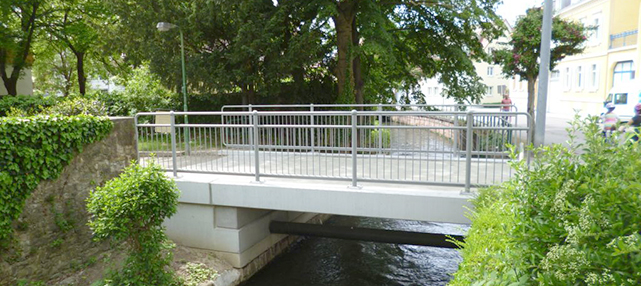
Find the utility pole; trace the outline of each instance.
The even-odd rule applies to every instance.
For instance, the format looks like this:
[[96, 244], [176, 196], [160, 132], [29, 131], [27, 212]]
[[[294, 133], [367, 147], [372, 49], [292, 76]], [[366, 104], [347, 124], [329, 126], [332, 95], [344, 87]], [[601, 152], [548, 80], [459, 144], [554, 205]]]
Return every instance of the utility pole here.
[[553, 0], [545, 0], [544, 7], [544, 12], [542, 25], [541, 46], [540, 63], [538, 79], [539, 79], [539, 85], [537, 98], [535, 132], [534, 135], [534, 145], [537, 146], [544, 145], [546, 117], [547, 101], [548, 85], [548, 81], [550, 62], [550, 54], [552, 19], [553, 8], [552, 5]]

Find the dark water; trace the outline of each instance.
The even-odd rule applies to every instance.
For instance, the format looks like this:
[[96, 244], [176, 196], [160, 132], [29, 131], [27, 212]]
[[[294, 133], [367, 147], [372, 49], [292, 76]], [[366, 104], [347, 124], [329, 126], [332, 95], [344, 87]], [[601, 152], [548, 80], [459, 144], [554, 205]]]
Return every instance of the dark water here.
[[[451, 278], [451, 273], [455, 272], [461, 259], [457, 250], [420, 246], [387, 244], [323, 238], [307, 238], [279, 257], [250, 279], [244, 286], [276, 285], [280, 286], [321, 285], [344, 286], [391, 285], [446, 285]], [[425, 232], [455, 234], [464, 234], [468, 226], [449, 224], [440, 224], [412, 221], [334, 216], [325, 224]]]

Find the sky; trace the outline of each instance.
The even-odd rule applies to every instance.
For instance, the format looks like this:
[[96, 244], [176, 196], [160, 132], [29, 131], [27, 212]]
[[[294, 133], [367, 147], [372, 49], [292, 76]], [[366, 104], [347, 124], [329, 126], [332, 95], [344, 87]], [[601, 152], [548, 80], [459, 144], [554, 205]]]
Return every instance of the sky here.
[[536, 5], [540, 5], [542, 2], [542, 0], [503, 0], [503, 4], [498, 7], [497, 14], [501, 16], [507, 20], [513, 28], [516, 21], [518, 15], [524, 15], [526, 10]]

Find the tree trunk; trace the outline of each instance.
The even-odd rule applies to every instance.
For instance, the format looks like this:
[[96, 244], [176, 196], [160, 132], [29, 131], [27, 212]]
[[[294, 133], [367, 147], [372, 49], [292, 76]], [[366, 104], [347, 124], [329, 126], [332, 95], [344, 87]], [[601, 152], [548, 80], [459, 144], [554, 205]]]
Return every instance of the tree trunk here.
[[84, 57], [85, 53], [83, 52], [75, 52], [74, 54], [76, 55], [77, 61], [77, 74], [78, 78], [79, 90], [80, 94], [85, 95], [86, 91], [86, 79], [84, 71]]
[[344, 0], [337, 3], [337, 7], [338, 15], [334, 16], [333, 19], [336, 31], [337, 41], [337, 65], [335, 73], [338, 81], [338, 95], [339, 101], [345, 101], [354, 102], [354, 81], [352, 69], [352, 57], [351, 52], [353, 24], [357, 5], [357, 0]]
[[534, 111], [535, 91], [536, 77], [529, 77], [527, 78], [528, 86], [528, 94], [527, 111], [534, 120]]
[[6, 88], [8, 94], [13, 96], [17, 95], [17, 80], [12, 80], [12, 78], [7, 79], [9, 80], [4, 80], [3, 78], [5, 88]]
[[534, 108], [535, 94], [535, 90], [536, 78], [534, 75], [533, 77], [529, 77], [527, 78], [528, 86], [528, 94], [527, 111], [530, 115], [532, 119], [532, 123], [531, 138], [535, 138], [535, 128], [534, 124], [535, 120]]
[[[361, 59], [359, 53], [355, 53], [352, 65], [353, 65], [354, 86], [355, 104], [364, 104], [364, 99], [363, 94], [364, 82], [362, 77], [361, 64]], [[357, 18], [354, 14], [352, 25], [352, 47], [358, 47], [360, 43], [359, 44], [360, 36], [357, 27]], [[359, 106], [358, 110], [363, 110], [363, 108]]]

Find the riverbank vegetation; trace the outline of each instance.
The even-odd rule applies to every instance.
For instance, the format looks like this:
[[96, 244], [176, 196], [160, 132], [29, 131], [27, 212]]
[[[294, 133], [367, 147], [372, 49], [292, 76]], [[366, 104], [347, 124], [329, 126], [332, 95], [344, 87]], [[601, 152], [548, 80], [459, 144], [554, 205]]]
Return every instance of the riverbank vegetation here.
[[[603, 138], [597, 125], [595, 117], [581, 121], [575, 119], [569, 132], [570, 146], [554, 145], [534, 149], [535, 159], [529, 168], [524, 162], [515, 162], [516, 176], [512, 180], [494, 188], [483, 190], [474, 202], [476, 209], [472, 219], [472, 225], [461, 251], [463, 260], [449, 285], [638, 285], [641, 281], [641, 218], [639, 214], [641, 207], [641, 146], [627, 142], [620, 142], [615, 138]], [[578, 132], [585, 133], [585, 144], [574, 141]]]

